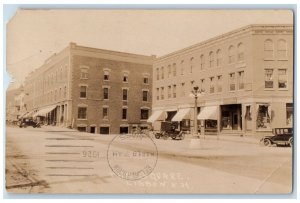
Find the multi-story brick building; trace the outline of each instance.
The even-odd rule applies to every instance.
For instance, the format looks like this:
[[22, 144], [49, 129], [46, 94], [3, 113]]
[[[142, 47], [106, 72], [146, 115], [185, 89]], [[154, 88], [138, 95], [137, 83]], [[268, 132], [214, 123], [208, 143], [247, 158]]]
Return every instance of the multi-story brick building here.
[[[197, 109], [199, 129], [207, 132], [212, 131], [226, 133], [253, 134], [263, 134], [270, 133], [272, 128], [279, 127], [292, 126], [293, 110], [293, 25], [250, 25], [219, 36], [158, 58], [154, 61], [153, 78], [153, 113], [148, 121], [156, 123], [162, 120], [170, 120], [179, 122], [182, 129], [193, 130], [195, 109]], [[205, 91], [198, 99], [197, 108], [195, 108], [195, 100], [191, 92], [196, 85], [200, 90]]]
[[151, 109], [152, 93], [152, 67], [155, 56], [146, 56], [105, 50], [80, 46], [70, 42], [70, 45], [59, 53], [52, 56], [39, 68], [33, 72], [26, 78], [24, 87], [26, 94], [25, 100], [28, 110], [34, 112], [33, 116], [41, 119], [48, 124], [71, 126], [81, 131], [104, 134], [115, 133], [126, 133], [137, 126], [147, 126], [147, 119]]

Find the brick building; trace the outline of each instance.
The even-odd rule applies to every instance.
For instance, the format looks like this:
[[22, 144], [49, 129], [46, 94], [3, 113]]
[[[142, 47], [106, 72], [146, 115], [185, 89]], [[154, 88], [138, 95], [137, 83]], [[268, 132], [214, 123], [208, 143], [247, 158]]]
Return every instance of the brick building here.
[[148, 116], [151, 112], [152, 90], [152, 66], [155, 56], [146, 56], [105, 50], [80, 46], [70, 42], [70, 45], [59, 53], [52, 56], [40, 67], [26, 77], [24, 87], [26, 93], [25, 102], [29, 111], [33, 113], [33, 117], [41, 120], [46, 123], [54, 125], [71, 126], [81, 131], [104, 134], [117, 133], [126, 133], [137, 126], [146, 127]]
[[[274, 127], [281, 127], [292, 126], [293, 112], [293, 25], [250, 25], [213, 38], [200, 43], [158, 58], [154, 61], [153, 78], [153, 113], [148, 121], [153, 122], [154, 126], [163, 120], [178, 122], [180, 128], [190, 131], [194, 130], [194, 114], [197, 108], [197, 122], [202, 132], [246, 134], [269, 134]], [[200, 94], [195, 108], [195, 100], [191, 92], [196, 85], [205, 93]]]

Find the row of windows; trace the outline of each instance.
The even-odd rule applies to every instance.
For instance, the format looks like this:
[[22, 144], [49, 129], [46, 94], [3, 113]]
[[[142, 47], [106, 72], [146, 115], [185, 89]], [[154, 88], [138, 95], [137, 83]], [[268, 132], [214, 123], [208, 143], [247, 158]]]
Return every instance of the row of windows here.
[[[78, 119], [87, 119], [87, 107], [78, 107]], [[149, 115], [149, 109], [147, 108], [141, 108], [140, 113], [140, 118], [141, 120], [145, 120], [148, 119]], [[110, 107], [106, 106], [102, 108], [102, 119], [107, 120], [109, 119], [109, 108]], [[121, 115], [120, 116], [122, 120], [127, 120], [128, 118], [128, 109], [127, 107], [123, 107], [121, 113], [120, 113]]]
[[[223, 91], [223, 85], [224, 87], [223, 78], [222, 74], [217, 76], [209, 77], [210, 78], [200, 80], [200, 87], [201, 92], [211, 93], [219, 93]], [[245, 88], [244, 79], [244, 75], [245, 75], [244, 71], [240, 71], [236, 73], [234, 72], [229, 74], [228, 77], [229, 91], [242, 90]], [[177, 96], [177, 86], [178, 85], [174, 84], [172, 85], [168, 85], [167, 88], [167, 99], [174, 98], [178, 97]], [[165, 87], [159, 87], [161, 88], [156, 88], [156, 100], [164, 100], [165, 98]], [[181, 83], [179, 86], [180, 91], [180, 95], [178, 96], [182, 97], [186, 96], [186, 83]], [[191, 80], [189, 90], [191, 91], [193, 88], [195, 82]], [[208, 89], [206, 89], [207, 87], [205, 83], [207, 79], [209, 84]]]
[[267, 59], [274, 59], [275, 57], [280, 60], [285, 59], [287, 59], [287, 42], [283, 39], [281, 39], [277, 40], [276, 45], [276, 51], [275, 53], [275, 48], [274, 43], [272, 39], [266, 39], [264, 42], [264, 58]]
[[[80, 92], [79, 97], [82, 99], [86, 99], [87, 97], [87, 86], [85, 85], [81, 85], [80, 88]], [[149, 100], [149, 90], [142, 90], [142, 101], [148, 102]], [[108, 100], [109, 98], [109, 87], [103, 87], [103, 98], [104, 100]], [[128, 91], [130, 91], [126, 88], [123, 88], [122, 91], [122, 100], [124, 101], [128, 101]]]
[[[200, 62], [200, 70], [204, 70], [207, 65], [207, 67], [212, 68], [216, 66], [216, 67], [220, 67], [222, 64], [223, 56], [223, 52], [221, 49], [217, 49], [217, 52], [211, 51], [208, 54], [208, 62], [206, 66], [206, 55], [205, 54], [201, 54], [199, 58]], [[243, 43], [238, 43], [236, 47], [234, 45], [230, 45], [227, 51], [227, 55], [228, 63], [230, 64], [235, 62], [236, 61], [240, 62], [245, 60], [244, 59], [244, 47]], [[183, 59], [180, 63], [180, 75], [184, 75], [184, 72], [194, 73], [195, 63], [196, 58], [192, 57], [191, 57], [188, 64], [189, 64], [189, 68], [190, 69], [186, 70], [185, 64], [186, 64], [184, 60]], [[171, 64], [167, 66], [167, 74], [168, 78], [172, 76], [176, 77], [177, 73], [177, 64], [173, 62], [172, 66]], [[165, 69], [163, 66], [160, 68], [156, 68], [156, 80], [164, 79], [165, 77]]]
[[[80, 79], [87, 79], [89, 78], [88, 71], [88, 67], [84, 66], [80, 68], [82, 69], [81, 70]], [[122, 82], [124, 83], [128, 83], [129, 81], [129, 72], [127, 71], [123, 71]], [[109, 81], [110, 79], [110, 70], [106, 69], [108, 70], [104, 70], [103, 79], [105, 81]], [[142, 80], [143, 84], [149, 84], [149, 74], [143, 74], [143, 76]]]
[[65, 86], [63, 87], [62, 87], [53, 91], [48, 92], [35, 97], [35, 103], [39, 105], [45, 103], [54, 102], [58, 101], [62, 99], [66, 99], [67, 97], [67, 87]]
[[[63, 68], [63, 65], [61, 65], [60, 68], [56, 68], [56, 70], [52, 73], [48, 75], [45, 76], [43, 80], [44, 86], [46, 88], [48, 88], [55, 85], [57, 83], [62, 82], [66, 82], [66, 80], [68, 73], [68, 67], [66, 64]], [[41, 83], [40, 82], [39, 86], [42, 87]]]
[[[287, 81], [288, 76], [287, 73], [287, 69], [277, 69], [277, 88], [280, 89], [287, 89], [287, 85], [288, 79]], [[265, 89], [274, 89], [276, 85], [275, 86], [274, 73], [274, 69], [268, 68], [266, 68], [265, 71]]]

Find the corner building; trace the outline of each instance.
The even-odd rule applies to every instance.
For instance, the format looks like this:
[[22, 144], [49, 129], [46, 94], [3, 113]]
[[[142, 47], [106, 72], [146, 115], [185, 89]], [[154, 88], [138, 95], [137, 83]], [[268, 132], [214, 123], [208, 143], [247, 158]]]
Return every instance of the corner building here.
[[25, 102], [29, 113], [32, 112], [32, 116], [49, 125], [56, 125], [76, 128], [80, 131], [101, 134], [127, 133], [138, 126], [142, 128], [148, 127], [147, 121], [148, 117], [151, 112], [152, 96], [152, 67], [155, 56], [146, 56], [105, 50], [87, 47], [79, 46], [74, 43], [70, 43], [70, 45], [59, 53], [52, 56], [39, 68], [33, 72], [26, 78], [24, 87], [26, 93]]
[[179, 129], [192, 132], [194, 128], [195, 99], [191, 92], [194, 86], [198, 86], [200, 91], [205, 91], [199, 95], [197, 102], [197, 122], [199, 131], [208, 133], [262, 135], [271, 133], [272, 128], [279, 127], [292, 127], [293, 121], [293, 25], [249, 25], [222, 35], [215, 37], [195, 45], [158, 58], [154, 61], [153, 78], [153, 113], [148, 121], [153, 122], [154, 128], [163, 120], [178, 122]]

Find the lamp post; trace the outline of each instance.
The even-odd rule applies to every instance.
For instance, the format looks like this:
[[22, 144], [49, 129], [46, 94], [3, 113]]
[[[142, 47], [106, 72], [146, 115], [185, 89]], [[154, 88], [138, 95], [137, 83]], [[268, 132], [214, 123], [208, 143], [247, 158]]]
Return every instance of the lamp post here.
[[194, 86], [192, 91], [191, 92], [193, 95], [195, 99], [194, 108], [194, 134], [197, 135], [198, 133], [198, 129], [197, 114], [197, 106], [198, 94], [200, 94], [204, 92], [204, 90], [203, 92], [200, 88], [200, 91], [198, 86]]

